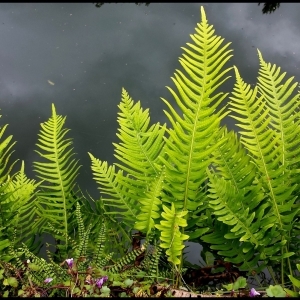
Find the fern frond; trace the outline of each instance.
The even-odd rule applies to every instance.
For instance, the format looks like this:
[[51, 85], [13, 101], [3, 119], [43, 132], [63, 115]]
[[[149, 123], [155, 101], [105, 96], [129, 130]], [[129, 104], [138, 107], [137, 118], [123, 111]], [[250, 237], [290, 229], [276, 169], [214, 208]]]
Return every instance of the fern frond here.
[[[70, 275], [66, 271], [66, 270], [61, 267], [53, 262], [53, 260], [48, 263], [42, 258], [36, 256], [27, 248], [25, 244], [22, 245], [24, 246], [19, 249], [25, 255], [26, 259], [30, 261], [28, 265], [27, 270], [23, 268], [27, 273], [28, 277], [35, 283], [40, 286], [43, 286], [45, 279], [49, 277], [53, 278], [53, 283], [59, 283], [64, 282], [68, 279], [70, 279]], [[30, 264], [34, 264], [36, 269], [30, 269]]]
[[[66, 118], [56, 114], [55, 106], [52, 103], [52, 115], [50, 119], [41, 125], [37, 147], [41, 150], [35, 150], [44, 161], [42, 162], [34, 162], [34, 170], [39, 178], [44, 181], [40, 186], [43, 190], [38, 193], [39, 209], [39, 214], [46, 222], [48, 221], [53, 224], [58, 229], [64, 232], [64, 237], [73, 230], [70, 218], [75, 219], [70, 212], [75, 211], [75, 204], [76, 200], [72, 194], [75, 185], [75, 181], [80, 167], [77, 160], [73, 158], [74, 154], [71, 145], [71, 139], [65, 137], [69, 130], [64, 127]], [[64, 250], [68, 249], [68, 244], [65, 240]], [[63, 236], [56, 237], [58, 240], [63, 239]]]
[[[232, 117], [239, 121], [238, 126], [244, 130], [240, 132], [241, 134], [241, 141], [249, 153], [252, 163], [254, 163], [257, 169], [257, 173], [256, 177], [265, 193], [266, 200], [270, 205], [270, 209], [262, 215], [261, 228], [275, 226], [277, 230], [273, 231], [276, 242], [279, 233], [283, 239], [279, 243], [285, 243], [288, 239], [288, 233], [291, 228], [291, 223], [298, 210], [290, 211], [296, 199], [292, 194], [296, 186], [280, 185], [288, 181], [289, 173], [280, 163], [282, 160], [282, 156], [280, 144], [280, 137], [269, 125], [271, 120], [269, 110], [264, 101], [263, 95], [259, 97], [257, 95], [257, 86], [252, 90], [249, 85], [245, 84], [241, 78], [235, 67], [236, 77], [236, 83], [232, 95], [230, 104], [231, 110], [239, 114], [239, 116], [233, 115]], [[277, 250], [276, 245], [274, 244], [273, 256]]]
[[[14, 151], [12, 151], [12, 147], [14, 146], [16, 142], [12, 142], [12, 140], [13, 136], [11, 135], [7, 137], [0, 143], [0, 182], [1, 184], [6, 181], [13, 167], [17, 161], [15, 161], [10, 165], [8, 165], [9, 160], [11, 156]], [[0, 128], [0, 138], [1, 140], [3, 136], [7, 127], [8, 127], [8, 124], [6, 124]]]
[[293, 82], [293, 76], [284, 81], [285, 73], [280, 72], [282, 69], [274, 64], [266, 63], [263, 58], [261, 53], [258, 49], [258, 54], [260, 62], [260, 67], [258, 79], [258, 87], [260, 92], [263, 96], [269, 109], [270, 119], [271, 124], [276, 134], [280, 136], [279, 143], [280, 152], [281, 156], [280, 163], [288, 167], [292, 167], [294, 163], [299, 162], [300, 158], [300, 149], [299, 145], [300, 129], [300, 114], [299, 107], [300, 93], [295, 94], [295, 90], [299, 83], [297, 82]]
[[151, 177], [155, 175], [158, 176], [159, 172], [158, 158], [162, 150], [164, 143], [163, 137], [165, 132], [166, 125], [161, 126], [159, 122], [149, 127], [150, 120], [149, 109], [143, 110], [140, 105], [140, 101], [134, 104], [134, 102], [125, 89], [122, 89], [122, 101], [118, 106], [120, 110], [118, 119], [119, 127], [117, 135], [121, 142], [112, 144], [115, 146], [115, 156], [121, 163], [114, 164], [129, 174], [140, 180], [147, 181]]
[[[217, 253], [220, 257], [224, 257], [224, 260], [239, 265], [239, 269], [242, 271], [248, 271], [250, 275], [254, 271], [258, 273], [263, 270], [267, 266], [266, 262], [261, 258], [260, 252], [260, 245], [255, 252], [254, 247], [249, 243], [245, 243], [241, 242], [237, 239], [229, 239], [224, 237], [229, 231], [229, 226], [220, 222], [216, 220], [215, 229], [214, 231], [201, 237], [202, 241], [208, 244], [213, 251], [217, 251]], [[261, 264], [260, 265], [257, 263], [261, 260]]]
[[117, 261], [113, 266], [109, 268], [109, 271], [115, 273], [115, 272], [119, 272], [124, 266], [129, 264], [133, 261], [140, 255], [145, 251], [148, 245], [148, 241], [146, 239], [146, 241], [142, 246], [141, 248], [135, 249], [131, 251]]
[[166, 181], [170, 187], [166, 190], [171, 194], [169, 201], [175, 203], [176, 209], [190, 210], [194, 211], [203, 204], [205, 198], [200, 187], [207, 178], [206, 169], [211, 162], [211, 155], [215, 149], [217, 144], [215, 140], [221, 119], [227, 114], [222, 110], [215, 112], [219, 104], [224, 100], [227, 95], [222, 93], [214, 94], [215, 90], [226, 80], [225, 76], [230, 69], [221, 70], [230, 57], [231, 50], [227, 50], [229, 43], [222, 47], [223, 39], [214, 34], [213, 26], [208, 24], [203, 7], [201, 7], [201, 22], [196, 29], [196, 33], [191, 36], [193, 43], [187, 43], [188, 48], [182, 48], [186, 52], [179, 61], [185, 72], [177, 70], [172, 79], [177, 89], [178, 93], [169, 88], [180, 110], [181, 116], [169, 101], [162, 99], [170, 110], [165, 112], [173, 127], [168, 131], [170, 136], [166, 141], [165, 152], [167, 157], [161, 157], [161, 161], [166, 167]]
[[105, 207], [112, 207], [118, 209], [113, 209], [110, 213], [109, 209], [104, 213], [111, 214], [115, 215], [116, 219], [120, 219], [124, 218], [132, 229], [136, 219], [137, 211], [137, 201], [138, 195], [134, 194], [134, 189], [135, 181], [131, 179], [128, 176], [124, 177], [122, 170], [115, 172], [115, 166], [108, 166], [107, 162], [102, 162], [94, 157], [91, 153], [88, 153], [91, 159], [92, 163], [92, 169], [95, 181], [100, 185], [99, 190], [100, 188], [101, 193], [108, 196], [102, 198]]
[[[251, 200], [255, 203], [250, 206], [256, 209], [251, 209], [247, 204], [245, 207], [244, 198], [245, 192], [242, 190], [237, 193], [231, 183], [231, 182], [212, 174], [208, 171], [210, 178], [210, 196], [213, 200], [210, 201], [210, 206], [213, 210], [214, 215], [216, 215], [217, 220], [229, 226], [230, 231], [224, 235], [224, 238], [232, 240], [236, 239], [241, 242], [240, 249], [243, 250], [238, 259], [242, 259], [243, 255], [248, 257], [248, 253], [251, 249], [251, 254], [259, 248], [260, 257], [265, 260], [270, 259], [273, 257], [284, 243], [281, 240], [280, 233], [275, 231], [271, 216], [265, 220], [266, 211], [270, 209], [271, 204], [261, 200], [261, 193], [254, 194]], [[278, 245], [272, 245], [276, 243]]]
[[77, 201], [76, 206], [76, 217], [78, 225], [78, 230], [79, 240], [81, 241], [83, 238], [85, 232], [85, 228], [81, 213], [80, 205]]
[[163, 187], [163, 181], [165, 176], [164, 171], [164, 167], [162, 172], [157, 176], [153, 179], [153, 182], [151, 182], [149, 187], [139, 199], [140, 205], [140, 212], [137, 217], [137, 220], [135, 225], [135, 229], [139, 230], [144, 233], [149, 234], [154, 227], [155, 223], [154, 220], [160, 218], [161, 205], [161, 201], [159, 197], [161, 196]]
[[186, 227], [188, 222], [183, 218], [189, 211], [183, 211], [176, 213], [175, 206], [173, 202], [170, 209], [163, 204], [163, 209], [162, 216], [163, 220], [160, 221], [160, 224], [156, 224], [155, 227], [160, 230], [160, 236], [161, 242], [160, 247], [167, 249], [166, 253], [168, 256], [168, 260], [175, 265], [179, 265], [181, 262], [180, 256], [181, 256], [184, 246], [183, 242], [189, 238], [189, 236], [185, 234], [181, 233], [179, 227]]
[[242, 146], [237, 136], [237, 134], [232, 131], [228, 132], [225, 126], [220, 131], [218, 140], [223, 141], [218, 146], [213, 154], [214, 156], [213, 164], [219, 174], [225, 179], [231, 182], [231, 183], [237, 192], [246, 187], [250, 187], [253, 182], [256, 174], [255, 166], [250, 162], [250, 158], [247, 154], [245, 150]]
[[96, 246], [96, 251], [94, 259], [95, 264], [99, 267], [103, 267], [106, 261], [103, 261], [102, 257], [104, 256], [104, 249], [105, 245], [104, 244], [106, 240], [106, 226], [104, 222], [101, 225], [98, 235]]
[[[249, 212], [249, 208], [244, 206], [241, 200], [243, 193], [236, 193], [230, 181], [225, 181], [222, 177], [218, 177], [210, 173], [210, 171], [207, 171], [210, 178], [209, 188], [210, 194], [210, 198], [212, 198], [209, 205], [212, 209], [218, 220], [232, 227], [230, 231], [234, 233], [235, 237], [238, 237], [240, 241], [248, 241], [256, 246], [263, 244], [258, 238], [257, 235], [259, 228], [260, 222], [253, 223], [255, 216], [255, 212]], [[253, 201], [257, 201], [254, 197]]]
[[35, 243], [36, 234], [38, 230], [39, 223], [37, 219], [36, 206], [36, 190], [40, 183], [36, 183], [35, 180], [31, 180], [26, 177], [25, 170], [24, 161], [22, 161], [21, 170], [17, 172], [13, 179], [9, 183], [6, 190], [11, 194], [7, 200], [10, 206], [11, 218], [9, 223], [11, 227], [16, 229], [17, 233], [15, 244], [17, 245], [23, 241], [34, 253], [38, 252], [41, 246], [41, 242]]
[[148, 271], [147, 274], [157, 279], [159, 275], [159, 262], [162, 250], [159, 246], [154, 246], [154, 248], [152, 252], [148, 255], [149, 259]]
[[[21, 170], [15, 174], [10, 180], [9, 177], [7, 183], [2, 185], [0, 189], [1, 217], [2, 217], [0, 225], [3, 224], [2, 236], [2, 240], [7, 241], [6, 238], [10, 239], [15, 229], [17, 231], [17, 235], [14, 241], [15, 245], [20, 246], [24, 241], [31, 251], [37, 253], [41, 246], [41, 241], [35, 242], [36, 236], [38, 229], [38, 222], [36, 221], [37, 213], [36, 215], [35, 195], [35, 191], [39, 184], [39, 183], [36, 184], [34, 180], [29, 180], [26, 176], [24, 170], [24, 163], [22, 160]], [[9, 250], [5, 251], [3, 246], [2, 256], [9, 254]]]

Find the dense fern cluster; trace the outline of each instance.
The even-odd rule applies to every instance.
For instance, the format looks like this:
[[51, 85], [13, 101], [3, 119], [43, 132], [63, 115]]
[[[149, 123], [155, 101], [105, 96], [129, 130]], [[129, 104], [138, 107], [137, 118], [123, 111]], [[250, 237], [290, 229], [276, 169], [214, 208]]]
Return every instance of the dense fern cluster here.
[[[253, 87], [243, 81], [237, 67], [225, 68], [232, 56], [230, 48], [208, 23], [203, 7], [201, 10], [201, 20], [179, 60], [182, 68], [174, 73], [173, 80], [176, 90], [168, 88], [174, 100], [162, 99], [166, 105], [165, 113], [171, 125], [157, 123], [151, 125], [149, 111], [142, 108], [140, 102], [134, 102], [124, 88], [118, 114], [119, 129], [117, 135], [120, 143], [114, 143], [117, 162], [111, 165], [89, 153], [93, 176], [99, 187], [100, 198], [95, 201], [83, 195], [76, 183], [79, 167], [64, 126], [66, 118], [58, 115], [53, 104], [51, 118], [41, 125], [37, 147], [40, 160], [34, 163], [34, 170], [41, 181], [37, 182], [26, 178], [23, 162], [19, 173], [10, 177], [11, 166], [9, 160], [13, 144], [10, 137], [2, 139], [6, 126], [1, 129], [0, 160], [0, 260], [21, 262], [21, 256], [32, 259], [38, 267], [59, 280], [66, 280], [55, 263], [61, 262], [73, 255], [83, 272], [92, 260], [95, 267], [114, 273], [130, 269], [134, 275], [141, 271], [145, 276], [161, 276], [158, 267], [161, 254], [166, 255], [178, 283], [183, 265], [183, 253], [186, 241], [199, 242], [214, 255], [237, 265], [250, 274], [259, 273], [267, 266], [275, 283], [284, 284], [294, 273], [296, 264], [299, 260], [299, 197], [300, 123], [298, 82], [282, 73], [280, 68], [264, 61], [262, 54], [258, 51], [260, 66], [257, 85]], [[47, 262], [37, 257], [41, 244], [37, 238], [44, 232], [51, 233], [56, 240], [56, 254]], [[146, 241], [141, 247], [133, 248], [128, 254], [133, 231], [138, 231]], [[220, 122], [227, 116], [233, 117], [240, 132], [236, 133], [227, 130]], [[230, 95], [218, 90], [229, 77], [235, 74], [236, 81]], [[35, 273], [32, 279], [41, 282], [43, 271]], [[17, 233], [15, 239], [10, 238], [15, 229]], [[18, 249], [11, 255], [11, 247]], [[151, 253], [151, 246], [156, 245]]]

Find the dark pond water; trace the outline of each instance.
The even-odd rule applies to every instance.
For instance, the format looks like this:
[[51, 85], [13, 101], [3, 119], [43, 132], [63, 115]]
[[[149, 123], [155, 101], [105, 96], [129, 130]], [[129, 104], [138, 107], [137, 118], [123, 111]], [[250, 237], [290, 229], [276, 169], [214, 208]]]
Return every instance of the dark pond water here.
[[[231, 63], [237, 66], [244, 80], [249, 83], [255, 83], [258, 70], [257, 47], [262, 53], [265, 60], [280, 65], [284, 71], [300, 80], [300, 42], [299, 35], [300, 21], [299, 16], [300, 4], [283, 3], [273, 14], [262, 14], [262, 7], [256, 3], [166, 4], [153, 3], [149, 5], [121, 4], [105, 4], [98, 9], [93, 3], [30, 3], [24, 4], [0, 3], [0, 92], [1, 124], [10, 123], [7, 133], [13, 134], [16, 141], [14, 158], [24, 159], [26, 174], [33, 179], [32, 162], [38, 158], [34, 151], [40, 124], [51, 116], [51, 103], [54, 103], [58, 114], [67, 116], [66, 126], [72, 130], [70, 135], [74, 140], [74, 147], [82, 166], [78, 181], [82, 189], [88, 191], [93, 197], [98, 197], [97, 185], [92, 179], [88, 151], [98, 158], [113, 163], [114, 159], [112, 142], [117, 142], [117, 106], [121, 99], [121, 90], [123, 86], [135, 101], [141, 100], [143, 108], [150, 107], [152, 122], [167, 122], [163, 110], [165, 106], [160, 98], [172, 99], [165, 86], [172, 86], [171, 77], [175, 69], [179, 67], [178, 58], [182, 54], [181, 46], [190, 41], [189, 34], [193, 34], [196, 23], [200, 21], [200, 5], [204, 6], [209, 23], [214, 25], [217, 34], [223, 36], [227, 42], [231, 42], [234, 53]], [[199, 256], [200, 246], [196, 245], [191, 248], [190, 261], [197, 262]], [[233, 81], [230, 81], [225, 88], [230, 92]], [[233, 128], [232, 121], [227, 119], [229, 128]]]

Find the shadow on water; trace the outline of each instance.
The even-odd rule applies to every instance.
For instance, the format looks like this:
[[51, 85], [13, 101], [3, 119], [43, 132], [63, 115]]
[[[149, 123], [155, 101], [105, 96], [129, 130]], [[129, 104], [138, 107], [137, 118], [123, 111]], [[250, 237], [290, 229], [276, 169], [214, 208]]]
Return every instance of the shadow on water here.
[[[262, 11], [263, 14], [270, 14], [280, 7], [280, 3], [268, 2], [266, 3], [264, 3]], [[106, 3], [92, 3], [96, 6], [95, 7], [99, 8], [105, 4]], [[147, 6], [151, 3], [134, 3], [137, 5], [145, 4], [145, 6]], [[258, 3], [258, 5], [262, 4], [263, 3]], [[109, 4], [108, 2], [107, 4]]]
[[[106, 3], [92, 3], [96, 6], [95, 7], [99, 8]], [[151, 3], [133, 3], [137, 5], [145, 4], [145, 6], [147, 6]], [[109, 4], [111, 3], [107, 3], [105, 4]]]
[[[280, 7], [280, 3], [268, 2], [266, 4], [265, 2], [262, 10], [263, 15], [264, 14], [266, 14], [270, 13], [270, 14]], [[259, 6], [262, 3], [258, 3]]]

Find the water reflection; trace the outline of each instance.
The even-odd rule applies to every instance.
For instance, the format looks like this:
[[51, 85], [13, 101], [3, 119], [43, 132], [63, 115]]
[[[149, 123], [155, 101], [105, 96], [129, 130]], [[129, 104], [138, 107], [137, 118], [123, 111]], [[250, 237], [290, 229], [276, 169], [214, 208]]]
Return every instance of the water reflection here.
[[[92, 3], [95, 4], [96, 7], [99, 8], [106, 3]], [[151, 3], [134, 3], [137, 5], [145, 4], [145, 6], [147, 6]], [[110, 4], [108, 3], [107, 3], [105, 4]]]
[[[262, 10], [263, 14], [266, 14], [274, 12], [274, 11], [280, 7], [280, 3], [266, 2], [268, 3], [264, 3], [264, 6]], [[259, 6], [262, 3], [258, 3]]]
[[[266, 4], [265, 2], [262, 11], [262, 13], [265, 14], [271, 13], [273, 12], [280, 7], [280, 3], [267, 2]], [[95, 4], [95, 7], [99, 8], [105, 4], [106, 3], [92, 3]], [[137, 5], [145, 4], [145, 6], [147, 6], [151, 3], [134, 3]], [[263, 3], [258, 3], [258, 5], [262, 4]], [[108, 2], [107, 4], [109, 4]]]

